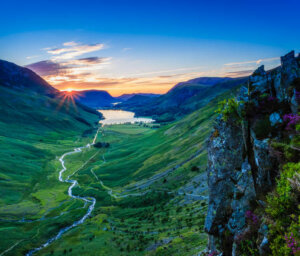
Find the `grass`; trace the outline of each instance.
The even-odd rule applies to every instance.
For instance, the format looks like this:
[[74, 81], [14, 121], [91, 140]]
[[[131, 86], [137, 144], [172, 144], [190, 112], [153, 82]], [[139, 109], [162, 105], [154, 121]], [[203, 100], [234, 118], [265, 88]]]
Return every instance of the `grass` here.
[[[73, 194], [96, 197], [97, 202], [94, 210], [86, 222], [70, 230], [61, 238], [36, 254], [39, 255], [192, 255], [205, 247], [207, 239], [203, 227], [207, 204], [205, 200], [190, 200], [185, 196], [176, 192], [205, 171], [206, 163], [205, 141], [208, 136], [215, 114], [217, 99], [207, 105], [176, 122], [155, 129], [138, 125], [120, 125], [106, 126], [100, 131], [97, 142], [109, 142], [110, 147], [105, 149], [92, 147], [78, 154], [70, 155], [65, 158], [67, 170], [64, 177], [72, 174], [72, 179], [76, 179], [80, 185], [73, 189]], [[68, 184], [58, 182], [58, 173], [61, 168], [58, 157], [74, 148], [91, 142], [96, 131], [94, 124], [97, 119], [93, 114], [73, 109], [69, 106], [62, 106], [66, 110], [58, 111], [46, 104], [30, 95], [22, 95], [21, 101], [15, 101], [15, 105], [9, 105], [12, 100], [0, 99], [0, 111], [6, 111], [6, 115], [0, 117], [0, 190], [2, 194], [0, 201], [0, 236], [5, 237], [0, 244], [0, 253], [14, 246], [6, 255], [23, 255], [31, 249], [39, 246], [57, 233], [59, 229], [69, 225], [83, 216], [87, 210], [81, 200], [70, 200], [67, 194]], [[161, 172], [167, 174], [138, 189], [134, 189]], [[122, 198], [112, 198], [108, 192], [109, 188], [117, 195], [132, 195]], [[75, 118], [70, 112], [78, 115], [93, 125], [89, 126]], [[28, 106], [35, 107], [37, 115], [33, 117]], [[20, 98], [18, 94], [7, 90], [11, 97]], [[191, 171], [194, 166], [198, 167], [198, 171]], [[16, 109], [23, 110], [14, 115]], [[23, 218], [31, 222], [20, 222]], [[50, 106], [56, 104], [50, 100]]]

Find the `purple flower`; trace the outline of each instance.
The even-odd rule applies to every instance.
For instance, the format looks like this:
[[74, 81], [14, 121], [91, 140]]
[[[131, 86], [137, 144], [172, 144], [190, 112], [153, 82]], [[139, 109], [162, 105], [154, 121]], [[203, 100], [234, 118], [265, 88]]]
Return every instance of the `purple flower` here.
[[245, 212], [245, 215], [248, 220], [253, 224], [255, 225], [258, 224], [259, 220], [258, 216], [253, 213], [253, 212], [249, 210]]
[[292, 131], [296, 124], [298, 124], [300, 121], [300, 116], [298, 114], [294, 114], [290, 113], [292, 114], [285, 114], [283, 117], [284, 122], [288, 123], [287, 124], [285, 129]]
[[295, 97], [298, 102], [300, 102], [300, 92], [296, 91], [295, 93]]
[[300, 247], [298, 247], [298, 243], [295, 240], [293, 233], [291, 233], [289, 237], [286, 234], [284, 238], [285, 238], [288, 249], [289, 247], [292, 251], [292, 254], [296, 255], [296, 253], [300, 251]]

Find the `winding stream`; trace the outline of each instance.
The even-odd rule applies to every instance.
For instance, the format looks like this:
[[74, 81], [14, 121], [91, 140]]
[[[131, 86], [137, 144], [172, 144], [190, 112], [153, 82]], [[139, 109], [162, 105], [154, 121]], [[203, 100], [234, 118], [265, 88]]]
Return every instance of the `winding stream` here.
[[82, 218], [76, 221], [71, 225], [61, 229], [60, 230], [57, 234], [39, 247], [33, 249], [29, 251], [26, 255], [26, 256], [30, 256], [51, 244], [53, 242], [60, 238], [64, 233], [73, 228], [83, 223], [90, 215], [94, 209], [96, 203], [96, 199], [92, 197], [85, 197], [77, 196], [73, 195], [72, 190], [78, 183], [77, 180], [70, 179], [70, 175], [65, 179], [63, 179], [62, 174], [68, 169], [65, 167], [65, 163], [64, 159], [66, 156], [82, 152], [82, 149], [89, 148], [94, 144], [97, 138], [100, 129], [99, 127], [91, 145], [89, 142], [88, 144], [82, 147], [76, 148], [72, 151], [66, 153], [62, 155], [59, 159], [61, 163], [62, 167], [61, 171], [59, 173], [59, 178], [58, 176], [59, 181], [65, 183], [69, 183], [71, 184], [69, 188], [68, 189], [68, 195], [72, 198], [81, 200], [85, 202], [85, 204], [90, 204], [86, 213]]

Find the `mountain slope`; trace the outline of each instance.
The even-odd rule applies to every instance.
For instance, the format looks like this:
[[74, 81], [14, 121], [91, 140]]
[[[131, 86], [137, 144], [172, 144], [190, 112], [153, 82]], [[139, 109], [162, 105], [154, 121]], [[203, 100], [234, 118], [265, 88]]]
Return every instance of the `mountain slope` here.
[[58, 90], [49, 85], [46, 81], [39, 76], [28, 68], [21, 67], [13, 63], [2, 60], [0, 60], [0, 82], [1, 86], [5, 86], [11, 88], [21, 90], [26, 90], [28, 93], [31, 92], [46, 94], [53, 94], [58, 92]]
[[135, 96], [143, 96], [151, 98], [158, 97], [160, 96], [160, 94], [146, 93], [133, 93], [131, 94], [122, 94], [121, 96], [115, 97], [117, 100], [122, 101], [126, 101], [130, 99]]
[[[0, 61], [2, 67], [0, 75], [0, 151], [2, 152], [0, 156], [0, 191], [6, 191], [6, 196], [1, 197], [1, 203], [12, 204], [17, 203], [22, 201], [23, 193], [30, 193], [32, 188], [29, 181], [33, 182], [37, 175], [41, 175], [42, 168], [50, 159], [55, 157], [48, 149], [55, 145], [57, 140], [76, 134], [82, 135], [92, 131], [99, 117], [97, 112], [79, 104], [73, 103], [71, 99], [64, 99], [57, 95], [57, 90], [52, 87], [41, 78], [31, 71], [11, 63]], [[49, 93], [52, 97], [48, 97]]]
[[77, 91], [75, 91], [71, 93], [75, 95], [76, 100], [83, 104], [92, 108], [95, 108], [108, 107], [112, 105], [112, 103], [116, 102], [117, 100], [108, 93], [108, 92], [100, 90], [86, 90], [82, 91], [75, 92]]
[[[99, 254], [122, 255], [126, 249], [126, 255], [174, 255], [187, 256], [206, 246], [206, 236], [203, 231], [204, 215], [206, 208], [206, 199], [205, 172], [206, 160], [205, 141], [209, 133], [217, 105], [217, 99], [212, 101], [200, 110], [192, 113], [180, 120], [157, 129], [136, 125], [128, 125], [104, 127], [99, 133], [98, 141], [104, 141], [110, 144], [109, 149], [91, 147], [78, 154], [66, 157], [67, 175], [72, 175], [72, 179], [76, 179], [80, 185], [73, 190], [75, 195], [94, 197], [98, 200], [90, 217], [82, 224], [70, 230], [58, 240], [36, 255], [61, 255], [67, 253], [71, 255], [90, 255]], [[0, 118], [0, 151], [2, 152], [0, 162], [0, 190], [4, 192], [0, 200], [0, 235], [7, 237], [0, 245], [0, 251], [5, 251], [15, 245], [6, 255], [23, 255], [33, 248], [37, 247], [58, 233], [60, 229], [69, 225], [83, 216], [88, 208], [79, 200], [68, 200], [68, 185], [58, 182], [58, 173], [61, 168], [59, 157], [66, 152], [90, 142], [96, 132], [92, 125], [96, 120], [94, 114], [85, 111], [70, 101], [60, 102], [58, 97], [51, 98], [0, 86], [0, 110], [3, 114]], [[172, 246], [165, 248], [165, 241], [171, 241]], [[194, 192], [195, 184], [201, 184], [201, 188]], [[87, 122], [77, 121], [78, 116]]]
[[206, 78], [199, 78], [180, 83], [175, 86], [167, 93], [159, 97], [146, 101], [144, 105], [140, 104], [136, 106], [129, 101], [127, 101], [121, 104], [117, 105], [117, 107], [135, 112], [139, 116], [151, 116], [158, 121], [171, 121], [179, 117], [192, 112], [204, 105], [216, 96], [245, 82], [247, 78]]

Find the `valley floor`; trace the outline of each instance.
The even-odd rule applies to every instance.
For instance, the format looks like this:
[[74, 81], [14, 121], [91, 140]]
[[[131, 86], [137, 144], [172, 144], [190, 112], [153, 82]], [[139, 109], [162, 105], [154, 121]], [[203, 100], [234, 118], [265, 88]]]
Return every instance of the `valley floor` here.
[[[157, 130], [146, 125], [114, 125], [101, 128], [95, 142], [105, 142], [111, 145], [107, 148], [86, 147], [78, 154], [69, 155], [64, 158], [66, 170], [63, 174], [63, 180], [68, 176], [79, 182], [73, 189], [73, 194], [83, 197], [96, 199], [96, 205], [88, 219], [81, 224], [71, 229], [60, 238], [38, 252], [34, 255], [170, 255], [193, 255], [205, 248], [207, 241], [203, 228], [205, 214], [207, 210], [206, 163], [205, 141], [209, 133], [215, 106], [214, 102], [201, 109], [201, 116], [198, 111], [175, 123], [163, 126]], [[96, 129], [79, 136], [72, 134], [56, 139], [44, 138], [48, 143], [37, 143], [37, 147], [47, 145], [48, 159], [42, 166], [42, 171], [27, 180], [32, 187], [26, 193], [22, 192], [22, 198], [0, 206], [0, 236], [5, 237], [0, 244], [0, 255], [24, 255], [34, 248], [38, 247], [57, 234], [61, 228], [69, 226], [86, 214], [89, 204], [79, 199], [69, 198], [68, 193], [69, 184], [58, 182], [58, 174], [61, 169], [60, 156], [76, 147], [82, 146], [92, 142]], [[3, 179], [5, 174], [1, 173]]]

